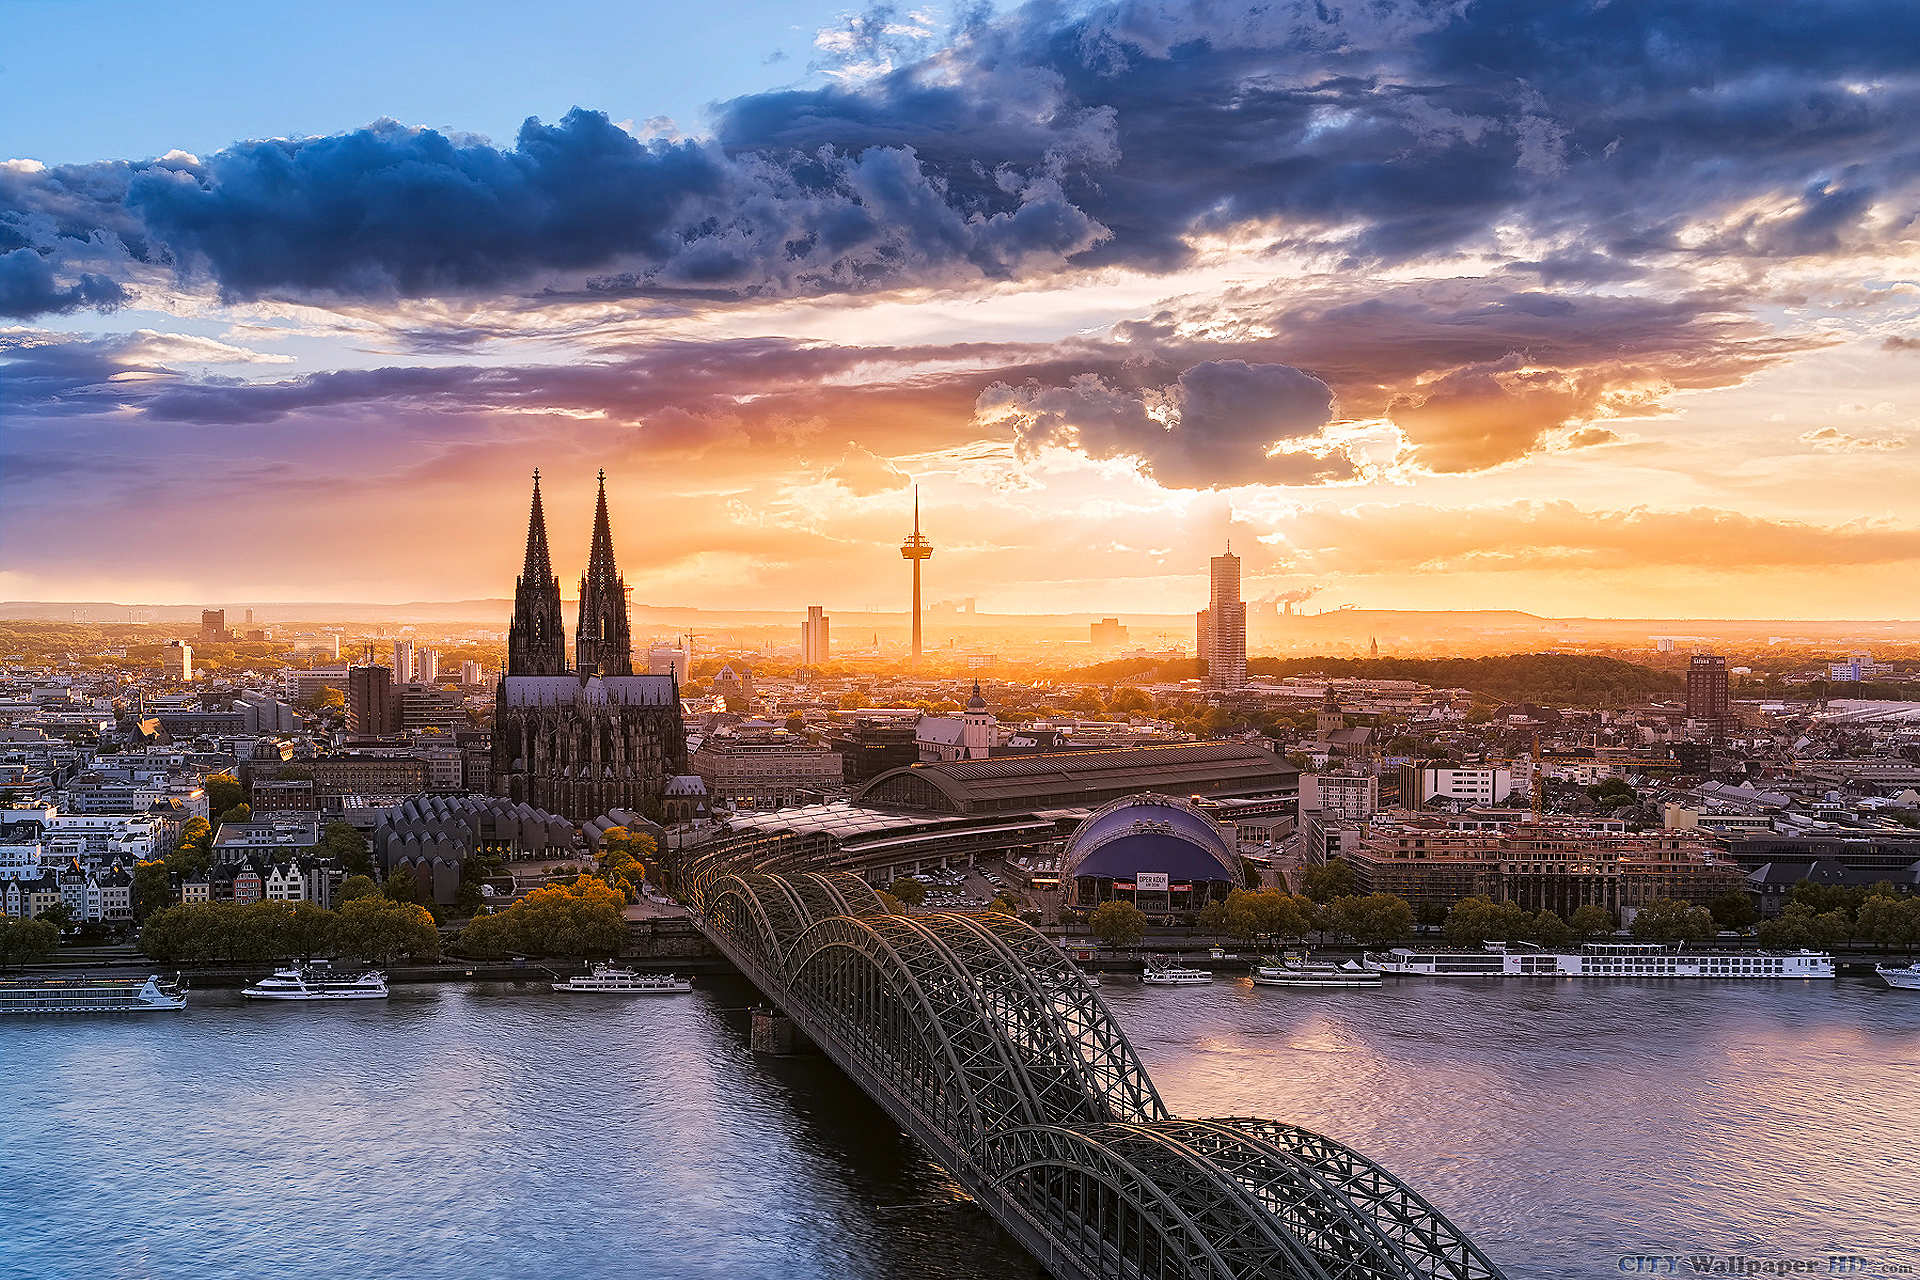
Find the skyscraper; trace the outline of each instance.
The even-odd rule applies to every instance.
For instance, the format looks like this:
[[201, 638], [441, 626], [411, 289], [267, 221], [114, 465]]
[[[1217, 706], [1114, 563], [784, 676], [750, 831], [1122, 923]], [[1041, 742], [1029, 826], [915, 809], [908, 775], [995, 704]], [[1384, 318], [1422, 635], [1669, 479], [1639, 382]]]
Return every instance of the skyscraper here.
[[192, 664], [192, 647], [184, 641], [174, 640], [167, 645], [165, 672], [168, 677], [190, 683], [193, 679]]
[[801, 661], [803, 665], [816, 666], [824, 664], [828, 659], [830, 650], [829, 639], [829, 619], [820, 605], [808, 606], [807, 616], [801, 627]]
[[1208, 608], [1195, 616], [1199, 654], [1208, 664], [1207, 682], [1210, 687], [1225, 689], [1241, 688], [1247, 684], [1246, 606], [1241, 598], [1240, 559], [1231, 552], [1229, 548], [1210, 562], [1210, 600]]
[[385, 666], [368, 665], [351, 668], [348, 673], [347, 706], [349, 731], [360, 734], [381, 735], [397, 732], [399, 725], [398, 710], [395, 698], [393, 672]]
[[1709, 736], [1720, 737], [1726, 733], [1729, 711], [1729, 679], [1725, 657], [1713, 654], [1695, 654], [1690, 661], [1687, 679], [1687, 715], [1689, 720], [1702, 722]]
[[439, 677], [439, 655], [437, 649], [430, 647], [422, 647], [417, 653], [415, 660], [415, 678], [420, 684], [435, 684]]
[[414, 679], [414, 646], [411, 640], [399, 639], [394, 642], [393, 651], [394, 659], [392, 669], [393, 676], [396, 682], [405, 683]]
[[911, 657], [913, 665], [917, 667], [921, 661], [923, 650], [921, 610], [921, 563], [931, 557], [933, 550], [931, 543], [920, 531], [919, 518], [918, 489], [916, 484], [914, 494], [914, 525], [912, 534], [901, 545], [901, 555], [912, 563], [912, 644]]

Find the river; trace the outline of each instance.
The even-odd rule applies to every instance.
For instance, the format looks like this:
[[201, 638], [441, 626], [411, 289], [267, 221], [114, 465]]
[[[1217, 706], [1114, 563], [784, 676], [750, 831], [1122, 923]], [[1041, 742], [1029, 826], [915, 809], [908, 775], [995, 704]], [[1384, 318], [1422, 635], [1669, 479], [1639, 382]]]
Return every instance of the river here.
[[[197, 991], [187, 1012], [116, 1018], [0, 1019], [0, 1060], [9, 1097], [0, 1115], [0, 1277], [39, 1280], [390, 1277], [426, 1280], [794, 1277], [798, 1280], [1020, 1280], [1039, 1272], [882, 1114], [822, 1059], [756, 1060], [745, 1047], [743, 982], [704, 978], [692, 997], [600, 1002], [500, 984], [399, 988], [388, 1003], [260, 1007], [227, 992]], [[1224, 979], [1207, 988], [1147, 988], [1111, 978], [1103, 991], [1176, 1114], [1262, 1114], [1305, 1124], [1371, 1155], [1429, 1196], [1518, 1280], [1621, 1275], [1621, 1255], [1713, 1252], [1761, 1257], [1844, 1254], [1920, 1266], [1920, 998], [1848, 980], [1823, 984], [1445, 983], [1406, 979], [1377, 991], [1275, 991]]]

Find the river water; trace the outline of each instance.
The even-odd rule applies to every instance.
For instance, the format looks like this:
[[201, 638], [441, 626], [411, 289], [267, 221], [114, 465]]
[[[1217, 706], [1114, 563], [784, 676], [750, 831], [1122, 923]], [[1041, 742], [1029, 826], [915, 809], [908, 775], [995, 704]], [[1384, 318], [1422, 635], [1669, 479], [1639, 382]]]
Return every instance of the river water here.
[[[202, 990], [184, 1015], [0, 1020], [0, 1277], [39, 1280], [390, 1277], [430, 1280], [795, 1277], [799, 1280], [1020, 1280], [1039, 1272], [883, 1115], [822, 1059], [756, 1060], [745, 1047], [745, 984], [715, 978], [690, 997], [595, 1002], [507, 984], [402, 988], [385, 1004], [261, 1006]], [[1283, 991], [1223, 979], [1209, 988], [1165, 989], [1111, 979], [1103, 991], [1176, 1114], [1262, 1114], [1305, 1124], [1370, 1154], [1429, 1196], [1518, 1280], [1620, 1276], [1622, 1255], [1720, 1253], [1765, 1258], [1843, 1253], [1920, 1268], [1920, 998], [1862, 984], [1393, 983], [1378, 991]]]

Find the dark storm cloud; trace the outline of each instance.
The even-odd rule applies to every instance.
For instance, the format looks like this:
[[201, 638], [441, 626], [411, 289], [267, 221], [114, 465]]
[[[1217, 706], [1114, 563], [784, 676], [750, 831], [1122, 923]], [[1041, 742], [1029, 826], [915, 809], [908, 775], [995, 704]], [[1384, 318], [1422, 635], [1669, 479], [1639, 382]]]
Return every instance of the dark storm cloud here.
[[1129, 458], [1166, 488], [1205, 488], [1252, 484], [1301, 484], [1351, 477], [1355, 471], [1348, 457], [1332, 449], [1275, 452], [1276, 447], [1311, 442], [1328, 420], [1333, 393], [1323, 382], [1293, 367], [1231, 360], [1196, 364], [1166, 387], [1116, 385], [1097, 373], [1080, 374], [1064, 385], [994, 383], [982, 391], [975, 406], [979, 419], [1010, 426], [1017, 452], [1028, 457], [1049, 446], [1074, 449], [1094, 459]]
[[0, 406], [42, 419], [117, 412], [130, 421], [240, 427], [337, 415], [387, 417], [430, 436], [436, 417], [450, 423], [506, 418], [635, 429], [648, 445], [690, 452], [727, 443], [777, 447], [810, 437], [835, 446], [850, 439], [882, 456], [948, 448], [989, 435], [1029, 453], [1057, 444], [1100, 458], [1133, 457], [1165, 486], [1199, 488], [1346, 478], [1352, 464], [1320, 434], [1326, 422], [1391, 418], [1406, 439], [1412, 461], [1435, 471], [1475, 471], [1547, 448], [1602, 442], [1582, 429], [1624, 412], [1653, 413], [1671, 390], [1724, 387], [1830, 339], [1776, 334], [1739, 312], [1739, 300], [1710, 294], [1665, 298], [1546, 294], [1483, 281], [1439, 281], [1378, 287], [1362, 282], [1234, 294], [1120, 326], [1106, 338], [1062, 342], [859, 347], [766, 338], [602, 346], [570, 364], [392, 366], [257, 380], [181, 372], [168, 362], [194, 358], [145, 340], [0, 333]]
[[[1496, 225], [1581, 244], [1536, 264], [1548, 283], [1625, 278], [1648, 254], [1830, 254], [1881, 226], [1908, 227], [1920, 157], [1920, 85], [1912, 75], [1920, 9], [1905, 0], [1681, 0], [1670, 4], [1398, 3], [1334, 6], [1304, 1], [1196, 4], [1031, 5], [997, 21], [971, 16], [945, 49], [871, 79], [753, 95], [722, 104], [714, 143], [637, 141], [594, 111], [524, 125], [513, 149], [388, 123], [329, 138], [246, 142], [210, 157], [0, 171], [0, 252], [32, 247], [61, 259], [103, 258], [210, 277], [228, 298], [378, 299], [552, 287], [720, 298], [832, 293], [1034, 275], [1108, 263], [1167, 270], [1189, 258], [1188, 236], [1258, 225], [1277, 238], [1337, 250], [1362, 263], [1489, 246]], [[890, 63], [918, 39], [891, 40], [883, 13], [850, 23], [846, 57]], [[28, 282], [15, 305], [96, 305], [113, 299], [81, 282], [47, 292]], [[1690, 222], [1735, 219], [1719, 236], [1682, 235]], [[1743, 206], [1792, 199], [1792, 209], [1763, 216]]]
[[0, 317], [25, 318], [49, 313], [62, 314], [84, 309], [111, 310], [127, 302], [130, 296], [121, 285], [100, 273], [80, 272], [71, 284], [61, 285], [46, 258], [31, 248], [22, 247], [0, 254]]

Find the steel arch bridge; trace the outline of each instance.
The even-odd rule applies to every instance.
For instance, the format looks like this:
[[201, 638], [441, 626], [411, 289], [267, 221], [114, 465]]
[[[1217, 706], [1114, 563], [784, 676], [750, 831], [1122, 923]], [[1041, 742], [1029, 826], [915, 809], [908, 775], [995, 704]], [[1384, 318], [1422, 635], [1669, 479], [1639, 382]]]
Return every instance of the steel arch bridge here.
[[701, 929], [785, 1015], [930, 1151], [969, 1193], [1061, 1280], [1203, 1277], [1213, 1280], [1505, 1280], [1498, 1267], [1418, 1194], [1369, 1159], [1327, 1138], [1277, 1121], [1246, 1118], [1191, 1120], [1171, 1116], [1129, 1042], [1079, 970], [1038, 931], [1004, 914], [909, 916], [891, 912], [867, 882], [849, 873], [748, 870], [694, 863], [681, 876], [681, 891]]

